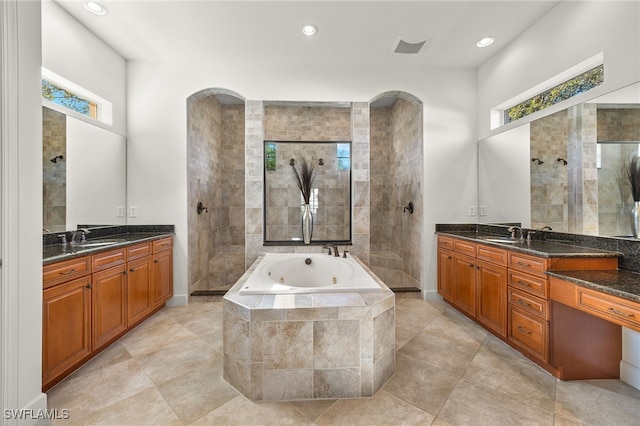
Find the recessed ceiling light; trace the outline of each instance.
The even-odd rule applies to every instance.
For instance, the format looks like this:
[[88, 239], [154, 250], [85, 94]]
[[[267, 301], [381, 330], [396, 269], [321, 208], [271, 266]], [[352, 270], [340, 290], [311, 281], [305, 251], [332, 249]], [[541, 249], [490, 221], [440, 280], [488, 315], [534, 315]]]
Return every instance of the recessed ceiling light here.
[[102, 16], [107, 14], [107, 9], [102, 5], [96, 2], [92, 1], [88, 1], [84, 3], [84, 5], [85, 9], [93, 14]]
[[304, 35], [311, 36], [316, 34], [318, 30], [318, 28], [314, 25], [304, 25], [301, 30]]
[[478, 47], [486, 47], [490, 45], [494, 42], [494, 38], [492, 37], [485, 37], [481, 39], [476, 43], [477, 48]]

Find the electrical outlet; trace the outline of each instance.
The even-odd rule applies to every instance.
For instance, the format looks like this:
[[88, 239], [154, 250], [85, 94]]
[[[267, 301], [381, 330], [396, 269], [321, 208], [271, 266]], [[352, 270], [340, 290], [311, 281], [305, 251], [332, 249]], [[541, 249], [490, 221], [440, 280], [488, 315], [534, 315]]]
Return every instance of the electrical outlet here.
[[486, 216], [486, 207], [485, 205], [481, 205], [480, 208], [480, 213], [479, 211], [480, 216]]
[[125, 216], [125, 210], [124, 206], [117, 206], [117, 212], [116, 217], [120, 218], [124, 218]]
[[475, 205], [470, 205], [468, 208], [468, 216], [475, 216], [476, 212], [475, 207]]
[[132, 219], [133, 218], [137, 217], [137, 206], [130, 206], [129, 208], [130, 210], [129, 215]]

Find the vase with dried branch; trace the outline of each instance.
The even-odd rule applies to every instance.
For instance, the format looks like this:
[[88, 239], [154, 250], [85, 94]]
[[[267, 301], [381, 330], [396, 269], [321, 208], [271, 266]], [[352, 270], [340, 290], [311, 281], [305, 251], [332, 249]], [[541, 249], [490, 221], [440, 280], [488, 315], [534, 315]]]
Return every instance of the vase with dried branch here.
[[313, 183], [315, 179], [315, 169], [316, 165], [314, 161], [308, 162], [305, 158], [298, 156], [297, 161], [292, 159], [290, 163], [293, 170], [295, 180], [304, 201], [304, 206], [302, 214], [302, 233], [304, 244], [310, 244], [313, 231], [313, 217], [310, 204]]
[[640, 159], [637, 154], [633, 154], [626, 165], [626, 172], [631, 188], [631, 193], [634, 203], [634, 204], [631, 210], [631, 228], [633, 236], [637, 238], [640, 233]]

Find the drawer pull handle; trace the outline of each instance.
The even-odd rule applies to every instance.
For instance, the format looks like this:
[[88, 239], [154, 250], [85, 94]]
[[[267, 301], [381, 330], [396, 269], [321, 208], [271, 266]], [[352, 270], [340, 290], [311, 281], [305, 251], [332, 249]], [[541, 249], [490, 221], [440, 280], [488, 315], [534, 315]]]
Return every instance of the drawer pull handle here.
[[530, 331], [525, 328], [521, 326], [519, 326], [517, 327], [518, 331], [519, 331], [524, 334], [530, 335], [532, 334], [531, 331]]
[[627, 317], [634, 317], [634, 314], [629, 314], [618, 310], [614, 308], [611, 307], [607, 310], [617, 315]]
[[523, 285], [527, 287], [530, 287], [533, 286], [529, 283], [525, 282], [519, 280], [518, 282], [517, 280], [517, 284]]
[[73, 273], [77, 271], [75, 270], [77, 269], [73, 268], [67, 271], [60, 272], [61, 275], [68, 275]]
[[526, 302], [521, 299], [518, 299], [517, 301], [518, 303], [527, 307], [532, 308], [532, 305], [531, 304]]
[[517, 262], [517, 264], [523, 266], [527, 267], [531, 267], [531, 265], [527, 263], [521, 262]]

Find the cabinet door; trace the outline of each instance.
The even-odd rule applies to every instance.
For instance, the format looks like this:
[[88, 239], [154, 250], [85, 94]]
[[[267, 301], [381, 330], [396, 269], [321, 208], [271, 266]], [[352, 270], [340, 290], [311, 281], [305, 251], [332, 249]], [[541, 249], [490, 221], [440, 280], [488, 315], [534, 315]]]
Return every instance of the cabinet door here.
[[46, 289], [43, 294], [43, 389], [46, 390], [61, 378], [66, 371], [89, 356], [91, 352], [91, 300], [90, 277], [87, 276]]
[[93, 345], [94, 351], [107, 344], [125, 332], [127, 327], [126, 312], [126, 265], [120, 265], [93, 275], [92, 315], [93, 321]]
[[151, 311], [152, 307], [151, 298], [151, 288], [152, 262], [151, 255], [143, 258], [127, 263], [128, 270], [127, 277], [127, 323], [129, 327], [135, 324]]
[[476, 261], [474, 258], [456, 253], [454, 256], [454, 305], [468, 314], [475, 317], [476, 313]]
[[167, 250], [153, 255], [152, 275], [151, 286], [151, 303], [154, 308], [164, 303], [173, 296], [173, 250]]
[[483, 261], [478, 261], [477, 266], [477, 319], [488, 328], [492, 330], [501, 336], [506, 338], [507, 330], [507, 268]]
[[449, 301], [453, 301], [454, 296], [453, 269], [454, 263], [452, 251], [444, 249], [438, 249], [438, 291], [443, 298]]

